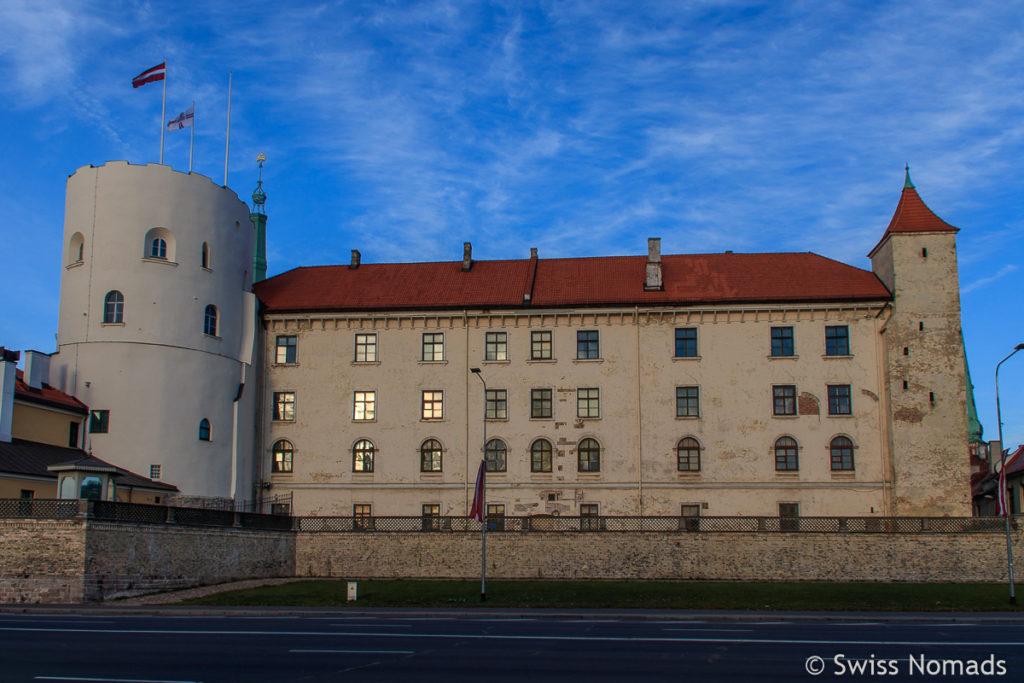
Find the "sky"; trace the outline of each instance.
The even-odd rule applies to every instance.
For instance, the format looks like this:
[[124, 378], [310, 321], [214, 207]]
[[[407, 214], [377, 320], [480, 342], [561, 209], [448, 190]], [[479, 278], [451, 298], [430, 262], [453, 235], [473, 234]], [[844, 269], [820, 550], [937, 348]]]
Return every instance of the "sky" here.
[[[646, 253], [646, 237], [660, 236], [664, 253], [810, 251], [869, 270], [867, 254], [883, 233], [900, 198], [906, 164], [921, 197], [937, 215], [960, 229], [958, 241], [963, 331], [985, 438], [997, 438], [994, 368], [1024, 337], [1021, 255], [1024, 238], [1024, 12], [1006, 0], [865, 2], [708, 0], [489, 2], [428, 0], [421, 2], [251, 2], [3, 0], [0, 6], [0, 195], [6, 217], [0, 224], [0, 274], [7, 294], [0, 316], [0, 346], [55, 351], [66, 178], [81, 166], [115, 160], [145, 163], [159, 160], [161, 84], [132, 89], [132, 76], [167, 61], [167, 119], [196, 103], [194, 170], [223, 184], [229, 71], [232, 75], [229, 185], [247, 202], [256, 184], [256, 154], [266, 154], [269, 276], [302, 265], [347, 263], [351, 249], [360, 249], [364, 263], [461, 259], [463, 241], [471, 241], [476, 259], [526, 258], [535, 246], [543, 258]], [[1024, 442], [1024, 351], [1002, 365], [999, 376], [1006, 444]], [[164, 163], [188, 171], [188, 129], [167, 134]]]

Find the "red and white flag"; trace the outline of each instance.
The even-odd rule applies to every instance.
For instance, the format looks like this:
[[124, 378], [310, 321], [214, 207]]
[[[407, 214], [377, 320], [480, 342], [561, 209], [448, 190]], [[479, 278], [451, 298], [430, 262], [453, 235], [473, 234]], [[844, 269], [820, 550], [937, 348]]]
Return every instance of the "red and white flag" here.
[[137, 88], [146, 84], [157, 81], [164, 80], [166, 75], [166, 62], [165, 62], [148, 69], [134, 78], [132, 82], [133, 88]]
[[1006, 504], [1007, 491], [1006, 472], [1006, 461], [1005, 456], [1008, 449], [1003, 453], [1003, 465], [999, 472], [998, 481], [998, 510], [999, 516], [1007, 516], [1008, 512], [1008, 507]]
[[167, 123], [167, 131], [183, 129], [185, 127], [193, 126], [194, 116], [194, 104], [192, 106]]
[[483, 523], [485, 514], [485, 461], [482, 459], [478, 472], [475, 486], [473, 503], [470, 512], [470, 517], [475, 519]]

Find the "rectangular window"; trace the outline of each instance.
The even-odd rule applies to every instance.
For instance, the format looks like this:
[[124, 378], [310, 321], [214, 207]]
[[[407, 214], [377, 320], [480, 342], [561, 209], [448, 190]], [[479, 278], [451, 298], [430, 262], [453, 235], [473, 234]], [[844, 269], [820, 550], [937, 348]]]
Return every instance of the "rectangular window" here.
[[69, 423], [69, 437], [68, 446], [75, 449], [78, 445], [79, 433], [79, 424], [76, 420]]
[[354, 403], [353, 420], [358, 421], [371, 421], [375, 420], [375, 391], [356, 391], [354, 394]]
[[531, 334], [531, 360], [551, 360], [553, 357], [552, 331], [533, 331]]
[[799, 528], [799, 504], [795, 503], [779, 503], [778, 507], [780, 520], [780, 531], [797, 531]]
[[850, 355], [849, 334], [848, 326], [826, 326], [825, 331], [826, 356], [843, 356]]
[[92, 410], [90, 413], [89, 433], [108, 433], [109, 427], [109, 410]]
[[505, 504], [487, 504], [487, 522], [489, 531], [503, 531], [505, 528]]
[[540, 419], [553, 418], [553, 393], [551, 388], [542, 388], [540, 389], [531, 389], [531, 418]]
[[372, 530], [374, 525], [372, 517], [372, 504], [353, 504], [353, 528], [356, 530]]
[[852, 413], [851, 404], [851, 389], [850, 385], [830, 385], [827, 387], [828, 395], [828, 409], [830, 415], [849, 415]]
[[289, 515], [291, 510], [290, 504], [286, 503], [271, 503], [271, 515]]
[[159, 480], [161, 477], [161, 472], [162, 468], [160, 464], [152, 464], [150, 467], [150, 471], [149, 478], [152, 480]]
[[485, 416], [487, 419], [502, 420], [508, 419], [507, 404], [507, 391], [504, 389], [487, 389], [486, 394]]
[[677, 417], [700, 417], [699, 404], [699, 387], [694, 386], [676, 387], [676, 411]]
[[421, 418], [425, 420], [439, 420], [443, 419], [443, 391], [426, 390], [428, 391], [422, 391], [422, 403]]
[[793, 329], [790, 325], [786, 327], [771, 327], [771, 356], [776, 357], [781, 357], [794, 356], [794, 340]]
[[273, 421], [295, 421], [295, 392], [274, 392], [273, 397]]
[[582, 418], [600, 418], [599, 388], [577, 388], [577, 417]]
[[440, 508], [440, 504], [423, 504], [421, 509], [422, 511], [422, 521], [421, 528], [425, 531], [435, 531], [441, 529]]
[[485, 360], [490, 361], [504, 361], [508, 360], [507, 332], [487, 332], [485, 335]]
[[422, 355], [421, 360], [425, 362], [439, 362], [444, 360], [444, 333], [422, 333]]
[[21, 489], [19, 495], [20, 499], [34, 499], [34, 490]]
[[377, 337], [376, 333], [356, 333], [354, 347], [355, 353], [354, 358], [355, 362], [364, 362], [369, 363], [377, 361]]
[[588, 504], [584, 503], [580, 505], [580, 529], [583, 531], [595, 531], [600, 530], [599, 504]]
[[275, 362], [278, 364], [291, 364], [296, 363], [297, 357], [297, 336], [293, 335], [278, 335], [276, 338], [276, 349]]
[[700, 522], [701, 504], [681, 504], [681, 510], [682, 524], [680, 525], [681, 529], [688, 531], [699, 531], [700, 527]]
[[598, 330], [582, 330], [577, 332], [577, 359], [600, 359], [599, 336]]
[[697, 328], [675, 328], [675, 350], [674, 354], [676, 358], [697, 357], [698, 353], [697, 348]]
[[795, 385], [778, 385], [772, 387], [773, 393], [773, 415], [796, 415], [796, 389]]

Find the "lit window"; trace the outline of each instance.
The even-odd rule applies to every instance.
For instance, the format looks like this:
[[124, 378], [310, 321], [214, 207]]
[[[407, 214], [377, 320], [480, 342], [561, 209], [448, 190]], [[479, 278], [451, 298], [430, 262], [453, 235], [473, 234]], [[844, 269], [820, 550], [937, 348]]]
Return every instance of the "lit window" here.
[[109, 410], [91, 410], [90, 414], [89, 433], [107, 433], [109, 428]]
[[279, 364], [292, 364], [297, 362], [297, 336], [293, 335], [278, 335], [276, 338], [276, 349], [275, 362]]
[[372, 504], [353, 504], [353, 528], [356, 530], [372, 530], [374, 527], [374, 522], [372, 518]]
[[486, 391], [485, 412], [486, 419], [504, 420], [508, 418], [507, 403], [507, 391], [504, 389], [489, 389]]
[[423, 504], [421, 508], [421, 526], [423, 531], [431, 531], [440, 530], [442, 526], [442, 521], [440, 517], [440, 504]]
[[355, 362], [376, 362], [377, 358], [377, 337], [376, 333], [359, 333], [355, 335]]
[[374, 469], [374, 454], [375, 448], [371, 441], [363, 439], [357, 442], [354, 446], [352, 451], [353, 455], [353, 472], [373, 473]]
[[274, 445], [272, 449], [273, 460], [272, 461], [272, 472], [279, 473], [289, 473], [293, 471], [293, 446], [288, 440], [278, 440]]
[[690, 436], [682, 439], [678, 442], [676, 450], [677, 454], [677, 469], [681, 472], [699, 472], [701, 468], [700, 461], [700, 445], [698, 441]]
[[429, 439], [424, 441], [420, 448], [421, 460], [421, 472], [442, 472], [442, 447], [439, 441], [435, 439]]
[[699, 402], [699, 387], [694, 386], [676, 387], [676, 411], [677, 417], [700, 417]]
[[104, 306], [103, 323], [123, 323], [124, 297], [120, 291], [112, 290], [106, 294], [104, 301]]
[[552, 455], [553, 449], [551, 443], [545, 439], [537, 439], [531, 446], [531, 472], [544, 473], [548, 473], [552, 472]]
[[429, 362], [438, 362], [444, 360], [444, 333], [422, 333], [422, 361]]
[[553, 417], [553, 408], [552, 389], [548, 388], [542, 388], [538, 389], [531, 389], [531, 418], [541, 419]]
[[505, 504], [487, 504], [487, 513], [486, 515], [489, 531], [503, 531], [505, 528]]
[[577, 359], [596, 359], [600, 358], [599, 338], [599, 332], [596, 330], [587, 330], [583, 331], [577, 331]]
[[167, 256], [167, 242], [162, 238], [158, 237], [153, 239], [150, 244], [150, 249], [149, 256], [152, 258], [162, 259], [166, 260]]
[[421, 419], [428, 420], [439, 420], [443, 419], [443, 391], [422, 391], [421, 415]]
[[697, 357], [698, 353], [697, 346], [697, 328], [675, 328], [675, 357], [681, 358], [688, 357]]
[[485, 450], [485, 455], [486, 471], [491, 472], [506, 472], [507, 445], [500, 439], [492, 439], [487, 442]]
[[848, 326], [826, 326], [825, 331], [826, 356], [843, 356], [850, 355], [849, 334]]
[[212, 336], [217, 336], [217, 322], [218, 312], [216, 306], [212, 305], [206, 305], [204, 319], [204, 334]]
[[776, 357], [794, 356], [794, 341], [793, 328], [789, 326], [785, 327], [771, 327], [771, 356]]
[[274, 392], [273, 397], [273, 421], [295, 421], [295, 392]]
[[601, 449], [597, 441], [591, 438], [586, 438], [579, 442], [577, 451], [578, 453], [578, 471], [583, 472], [600, 472], [600, 465]]
[[793, 385], [778, 385], [773, 387], [773, 414], [785, 416], [797, 414], [796, 409], [796, 387]]
[[854, 450], [852, 441], [848, 438], [844, 436], [836, 436], [830, 443], [830, 449], [831, 469], [834, 471], [854, 471]]
[[600, 413], [599, 388], [579, 388], [577, 391], [577, 417], [595, 419], [600, 417]]
[[798, 471], [798, 445], [795, 439], [788, 437], [780, 437], [774, 444], [776, 471]]
[[531, 334], [531, 360], [551, 360], [553, 356], [552, 331], [533, 331]]
[[851, 389], [850, 385], [830, 385], [827, 387], [828, 395], [828, 409], [830, 415], [849, 415], [852, 413], [851, 404]]
[[487, 332], [485, 336], [485, 360], [490, 361], [504, 361], [508, 360], [507, 332]]
[[209, 419], [203, 418], [199, 424], [199, 431], [198, 436], [199, 440], [206, 441], [211, 441], [211, 425]]
[[371, 421], [375, 420], [375, 391], [356, 391], [354, 394], [354, 404], [353, 419], [356, 421]]

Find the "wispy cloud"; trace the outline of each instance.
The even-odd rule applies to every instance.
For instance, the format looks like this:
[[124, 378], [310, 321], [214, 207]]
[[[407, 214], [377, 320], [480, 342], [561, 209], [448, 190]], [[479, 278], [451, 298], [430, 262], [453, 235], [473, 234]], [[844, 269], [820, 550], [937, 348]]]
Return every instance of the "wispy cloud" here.
[[1012, 264], [1008, 264], [1003, 267], [993, 275], [976, 280], [966, 285], [961, 287], [961, 294], [967, 294], [985, 287], [1002, 278], [1018, 270], [1018, 266]]

